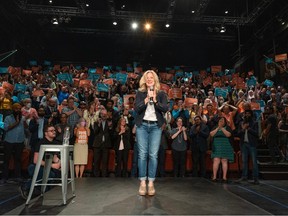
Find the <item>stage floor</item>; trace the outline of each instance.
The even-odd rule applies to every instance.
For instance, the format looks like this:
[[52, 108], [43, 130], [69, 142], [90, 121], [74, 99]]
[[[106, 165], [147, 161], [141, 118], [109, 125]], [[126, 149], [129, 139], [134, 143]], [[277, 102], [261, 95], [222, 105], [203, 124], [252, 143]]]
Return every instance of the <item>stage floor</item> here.
[[0, 188], [1, 195], [0, 206], [0, 213], [8, 215], [116, 215], [140, 215], [144, 214], [155, 215], [237, 215], [286, 215], [288, 211], [288, 180], [276, 181], [260, 181], [260, 185], [254, 185], [250, 183], [240, 184], [236, 184], [232, 182], [228, 184], [214, 183], [207, 179], [199, 178], [158, 178], [155, 183], [156, 195], [152, 197], [137, 195], [138, 191], [139, 181], [134, 178], [94, 178], [90, 177], [76, 180], [76, 196], [72, 197], [70, 184], [68, 188], [67, 205], [62, 205], [62, 196], [60, 187], [56, 187], [45, 193], [43, 197], [39, 196], [31, 200], [29, 205], [26, 206], [17, 190], [17, 185], [5, 185]]

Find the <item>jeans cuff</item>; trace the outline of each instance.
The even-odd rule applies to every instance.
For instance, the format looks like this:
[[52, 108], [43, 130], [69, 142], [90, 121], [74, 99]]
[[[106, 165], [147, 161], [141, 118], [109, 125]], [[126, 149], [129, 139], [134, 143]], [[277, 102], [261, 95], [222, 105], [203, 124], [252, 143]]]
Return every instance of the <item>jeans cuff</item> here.
[[152, 178], [148, 177], [148, 181], [155, 181], [155, 178]]
[[139, 180], [142, 181], [146, 181], [147, 179], [147, 177], [139, 177]]

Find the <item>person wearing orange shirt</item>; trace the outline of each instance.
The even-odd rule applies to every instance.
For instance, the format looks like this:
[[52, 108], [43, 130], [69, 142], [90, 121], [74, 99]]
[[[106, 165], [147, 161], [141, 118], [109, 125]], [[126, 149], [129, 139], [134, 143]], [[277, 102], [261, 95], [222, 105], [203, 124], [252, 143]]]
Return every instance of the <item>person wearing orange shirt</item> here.
[[[76, 178], [82, 178], [84, 171], [86, 163], [87, 165], [88, 157], [88, 138], [90, 135], [90, 130], [87, 126], [86, 122], [84, 118], [80, 118], [74, 130], [74, 134], [76, 138], [76, 139], [74, 147], [74, 156], [75, 172]], [[80, 174], [79, 176], [79, 172], [80, 170]]]

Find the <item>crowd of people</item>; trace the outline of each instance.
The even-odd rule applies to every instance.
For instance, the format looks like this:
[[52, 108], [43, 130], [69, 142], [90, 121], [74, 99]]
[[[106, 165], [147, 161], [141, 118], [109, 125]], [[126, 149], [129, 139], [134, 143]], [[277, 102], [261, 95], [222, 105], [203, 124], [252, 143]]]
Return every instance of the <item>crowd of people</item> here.
[[[89, 76], [88, 68], [83, 68], [76, 70], [72, 65], [58, 70], [51, 70], [46, 73], [41, 69], [28, 75], [23, 73], [8, 73], [1, 76], [0, 81], [2, 85], [0, 101], [0, 112], [3, 117], [4, 126], [2, 130], [2, 138], [5, 155], [4, 168], [1, 183], [5, 183], [9, 177], [9, 165], [10, 157], [14, 154], [15, 168], [14, 177], [21, 182], [21, 153], [24, 147], [31, 149], [31, 165], [28, 170], [30, 176], [32, 176], [38, 157], [39, 148], [44, 138], [46, 143], [62, 143], [66, 126], [70, 128], [70, 144], [74, 145], [75, 170], [76, 178], [82, 178], [88, 158], [88, 149], [92, 149], [94, 153], [93, 166], [93, 177], [107, 177], [109, 150], [115, 149], [116, 167], [115, 176], [120, 177], [138, 177], [144, 181], [144, 170], [139, 170], [137, 164], [141, 159], [145, 153], [142, 145], [145, 140], [136, 140], [136, 134], [145, 133], [144, 129], [139, 127], [143, 121], [136, 123], [144, 105], [149, 104], [153, 94], [149, 97], [143, 96], [144, 104], [136, 96], [141, 90], [141, 79], [143, 72], [139, 71], [128, 76], [126, 81], [116, 79], [112, 75], [117, 73], [110, 68], [101, 72], [98, 79], [81, 85], [79, 81], [86, 80]], [[168, 71], [169, 79], [155, 69], [156, 73], [159, 77], [159, 87], [156, 91], [165, 92], [167, 110], [161, 109], [156, 98], [152, 101], [163, 116], [163, 124], [159, 125], [161, 136], [160, 147], [153, 166], [157, 166], [157, 176], [165, 177], [165, 149], [172, 149], [174, 167], [173, 172], [174, 177], [183, 177], [187, 174], [185, 169], [186, 159], [186, 151], [191, 148], [193, 165], [192, 176], [207, 177], [205, 158], [206, 153], [210, 148], [212, 152], [213, 166], [212, 181], [218, 181], [217, 174], [221, 162], [222, 168], [222, 181], [227, 182], [228, 163], [234, 161], [234, 153], [233, 144], [235, 136], [240, 138], [240, 146], [243, 164], [242, 177], [238, 181], [246, 181], [248, 177], [248, 154], [252, 156], [254, 184], [258, 184], [257, 147], [259, 140], [269, 147], [272, 164], [288, 160], [288, 109], [288, 94], [285, 87], [275, 82], [259, 82], [253, 74], [241, 74], [233, 72], [226, 76], [221, 75], [207, 71], [203, 73], [191, 73], [187, 77], [183, 72], [177, 75], [177, 71]], [[134, 149], [133, 162], [131, 173], [127, 172], [128, 153], [130, 149]], [[55, 176], [61, 169], [57, 155], [53, 159], [52, 170]], [[69, 73], [75, 82], [57, 79], [57, 74]], [[100, 83], [105, 83], [108, 79], [112, 80], [107, 91], [101, 91], [96, 85]], [[235, 77], [244, 80], [245, 85], [239, 88], [238, 83], [233, 81]], [[9, 88], [9, 84], [14, 87], [18, 84], [26, 86], [25, 90]], [[255, 78], [255, 83], [251, 86], [247, 81]], [[170, 88], [161, 90], [160, 84], [164, 84]], [[178, 89], [178, 96], [173, 94], [173, 89]], [[224, 90], [224, 94], [219, 94], [218, 89]], [[146, 87], [146, 96], [151, 91]], [[143, 113], [142, 120], [149, 124], [145, 119]], [[130, 97], [125, 101], [125, 95]], [[188, 101], [193, 98], [193, 103]]]

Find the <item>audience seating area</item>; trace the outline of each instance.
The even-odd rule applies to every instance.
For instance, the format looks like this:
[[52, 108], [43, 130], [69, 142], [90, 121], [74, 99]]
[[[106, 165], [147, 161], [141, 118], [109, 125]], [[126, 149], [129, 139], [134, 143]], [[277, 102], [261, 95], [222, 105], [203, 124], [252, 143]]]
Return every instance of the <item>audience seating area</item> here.
[[[236, 152], [234, 152], [235, 156], [235, 159], [233, 163], [229, 163], [229, 172], [239, 173], [242, 169], [242, 162], [241, 153], [239, 150]], [[28, 149], [24, 149], [22, 155], [21, 163], [23, 171], [27, 171], [28, 166], [31, 160], [30, 153], [32, 152]], [[173, 165], [172, 150], [166, 150], [166, 156], [165, 171], [168, 173], [173, 171]], [[115, 155], [115, 151], [111, 149], [109, 155], [108, 171], [111, 173], [115, 172], [115, 162], [116, 164]], [[93, 150], [89, 148], [88, 155], [88, 164], [86, 165], [85, 172], [88, 173], [92, 173], [93, 169]], [[213, 161], [211, 158], [211, 150], [209, 150], [206, 154], [206, 167], [208, 172], [212, 172], [213, 165]], [[192, 171], [192, 154], [191, 150], [187, 150], [186, 172], [188, 173]], [[130, 172], [132, 168], [133, 158], [133, 150], [130, 150], [128, 158], [128, 165], [127, 170]], [[12, 157], [9, 165], [9, 169], [12, 170], [14, 169], [14, 161]], [[252, 170], [252, 162], [250, 159], [249, 164], [249, 169]]]

